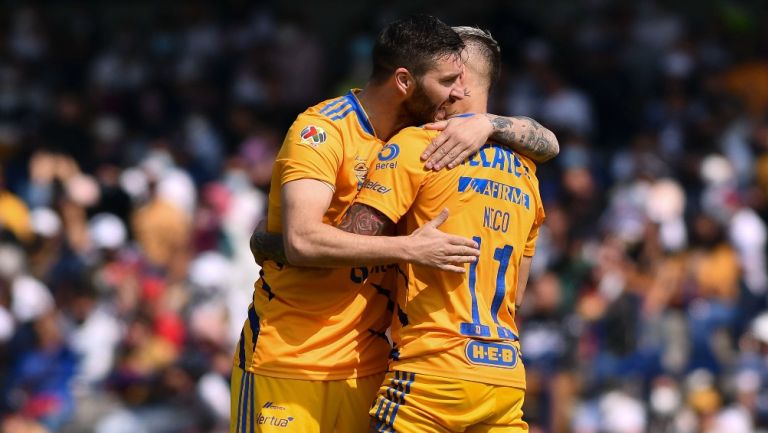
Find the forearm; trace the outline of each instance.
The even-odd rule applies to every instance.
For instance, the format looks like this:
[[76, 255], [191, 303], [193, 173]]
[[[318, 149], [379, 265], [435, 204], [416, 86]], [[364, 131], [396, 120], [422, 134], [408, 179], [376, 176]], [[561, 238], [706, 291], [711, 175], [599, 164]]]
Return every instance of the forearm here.
[[497, 116], [492, 114], [485, 115], [494, 127], [490, 139], [508, 147], [538, 163], [546, 162], [559, 154], [559, 144], [554, 134], [533, 119], [524, 116], [508, 117]]
[[380, 237], [364, 236], [345, 232], [335, 227], [322, 223], [332, 200], [332, 189], [322, 182], [312, 179], [301, 179], [284, 184], [282, 188], [283, 209], [282, 213], [283, 239], [287, 261], [294, 266], [323, 267], [338, 267], [363, 265], [386, 264], [396, 261], [410, 259], [409, 250], [406, 246], [407, 240], [402, 237]]
[[297, 266], [326, 267], [333, 267], [386, 264], [399, 261], [407, 261], [411, 259], [406, 243], [406, 237], [376, 236], [360, 235], [346, 232], [334, 227], [321, 223], [312, 223], [304, 226], [301, 231], [286, 236], [285, 243], [288, 262]]

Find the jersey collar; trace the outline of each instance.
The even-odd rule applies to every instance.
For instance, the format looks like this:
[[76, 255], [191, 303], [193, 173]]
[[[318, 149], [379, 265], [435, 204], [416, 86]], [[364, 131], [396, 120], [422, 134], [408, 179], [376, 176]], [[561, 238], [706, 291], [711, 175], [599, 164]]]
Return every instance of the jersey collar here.
[[361, 126], [365, 132], [375, 137], [376, 137], [375, 132], [365, 111], [357, 98], [356, 94], [361, 91], [359, 89], [352, 89], [345, 95], [350, 102]]

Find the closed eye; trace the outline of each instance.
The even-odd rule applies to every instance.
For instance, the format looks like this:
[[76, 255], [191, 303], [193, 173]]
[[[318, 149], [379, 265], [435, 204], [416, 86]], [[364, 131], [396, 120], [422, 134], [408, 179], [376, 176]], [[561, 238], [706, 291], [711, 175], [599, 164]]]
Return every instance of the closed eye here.
[[460, 75], [461, 74], [455, 74], [457, 75], [452, 75], [448, 77], [444, 78], [440, 80], [440, 84], [446, 86], [450, 86], [454, 84], [458, 79]]

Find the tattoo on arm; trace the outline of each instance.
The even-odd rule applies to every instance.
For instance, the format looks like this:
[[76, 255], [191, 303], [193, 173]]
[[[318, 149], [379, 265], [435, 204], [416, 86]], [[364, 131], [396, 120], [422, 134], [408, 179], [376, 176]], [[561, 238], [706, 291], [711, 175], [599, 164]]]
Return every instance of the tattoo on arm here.
[[492, 124], [494, 128], [494, 132], [502, 132], [511, 128], [512, 126], [512, 121], [504, 117], [497, 116], [491, 115], [487, 115]]
[[379, 211], [369, 206], [361, 204], [353, 204], [346, 212], [338, 228], [351, 233], [366, 235], [390, 235], [395, 233], [395, 224], [387, 217]]
[[260, 257], [274, 261], [280, 264], [284, 264], [288, 263], [285, 252], [282, 234], [276, 234], [259, 231], [255, 231], [250, 238], [250, 249], [255, 258]]
[[486, 114], [494, 129], [491, 139], [509, 147], [532, 159], [536, 162], [544, 162], [555, 157], [559, 152], [559, 145], [553, 133], [533, 119], [523, 116], [509, 118]]

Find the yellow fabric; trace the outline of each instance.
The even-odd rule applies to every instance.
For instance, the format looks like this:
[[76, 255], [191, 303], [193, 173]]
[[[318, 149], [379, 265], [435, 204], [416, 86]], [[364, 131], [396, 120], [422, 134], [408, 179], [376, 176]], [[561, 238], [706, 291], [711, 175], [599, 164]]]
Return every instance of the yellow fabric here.
[[[388, 267], [319, 269], [302, 268], [268, 262], [264, 265], [262, 277], [256, 282], [253, 298], [234, 359], [235, 365], [258, 374], [275, 377], [314, 380], [332, 380], [366, 376], [386, 371], [387, 359], [391, 346], [384, 335], [392, 316], [389, 293], [382, 288], [378, 291], [369, 283], [376, 283], [382, 279]], [[268, 232], [277, 233], [282, 231], [280, 193], [281, 185], [293, 180], [309, 178], [321, 180], [335, 187], [335, 194], [323, 222], [336, 225], [350, 205], [365, 177], [369, 161], [375, 158], [383, 143], [372, 134], [367, 118], [354, 94], [350, 92], [342, 97], [326, 101], [308, 109], [298, 117], [288, 132], [276, 162], [269, 199]]]
[[0, 191], [0, 228], [5, 228], [12, 232], [16, 238], [23, 242], [27, 242], [31, 240], [33, 235], [32, 230], [29, 210], [24, 202], [10, 192], [4, 191]]
[[366, 377], [332, 381], [315, 381], [275, 378], [257, 375], [235, 367], [232, 372], [231, 387], [231, 433], [273, 433], [297, 432], [308, 433], [338, 433], [363, 432], [367, 430], [369, 423], [368, 411], [382, 381], [383, 373]]
[[545, 217], [539, 193], [534, 164], [524, 157], [497, 145], [486, 145], [466, 163], [454, 169], [435, 172], [424, 169], [420, 154], [437, 133], [417, 128], [407, 128], [396, 135], [382, 151], [356, 201], [377, 209], [396, 222], [403, 233], [409, 233], [433, 218], [444, 208], [449, 208], [451, 214], [440, 230], [477, 240], [481, 250], [479, 261], [468, 266], [465, 274], [448, 273], [410, 264], [401, 264], [403, 272], [398, 280], [398, 312], [392, 326], [394, 368], [413, 372], [525, 388], [525, 376], [519, 351], [514, 305], [519, 266], [523, 255], [533, 256], [539, 228]]
[[451, 433], [455, 432], [478, 433], [528, 433], [528, 424], [522, 419], [523, 413], [524, 391], [514, 387], [490, 385], [476, 382], [445, 378], [402, 371], [394, 371], [387, 374], [382, 385], [379, 389], [376, 401], [369, 412], [372, 418], [370, 431], [406, 433]]

